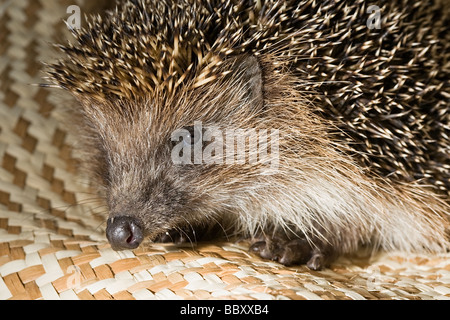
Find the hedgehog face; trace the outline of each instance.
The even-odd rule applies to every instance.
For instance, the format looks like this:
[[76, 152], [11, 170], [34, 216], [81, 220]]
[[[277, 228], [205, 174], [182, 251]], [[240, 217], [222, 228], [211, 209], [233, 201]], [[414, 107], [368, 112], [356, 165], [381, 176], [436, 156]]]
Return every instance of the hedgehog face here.
[[[246, 170], [254, 170], [255, 164], [238, 162], [225, 159], [227, 152], [224, 142], [233, 133], [248, 129], [253, 133], [258, 133], [252, 121], [262, 106], [262, 73], [257, 59], [251, 55], [232, 60], [226, 68], [231, 72], [223, 72], [224, 76], [208, 86], [207, 90], [203, 88], [184, 91], [171, 99], [155, 95], [138, 105], [129, 102], [119, 105], [90, 107], [90, 120], [99, 138], [98, 170], [101, 174], [110, 213], [107, 228], [107, 237], [115, 250], [136, 248], [146, 236], [152, 239], [175, 228], [189, 228], [202, 222], [209, 216], [214, 219], [214, 215], [227, 209], [239, 184], [248, 185]], [[238, 142], [233, 140], [231, 148]], [[234, 89], [224, 90], [225, 86]], [[243, 153], [250, 154], [248, 149]]]

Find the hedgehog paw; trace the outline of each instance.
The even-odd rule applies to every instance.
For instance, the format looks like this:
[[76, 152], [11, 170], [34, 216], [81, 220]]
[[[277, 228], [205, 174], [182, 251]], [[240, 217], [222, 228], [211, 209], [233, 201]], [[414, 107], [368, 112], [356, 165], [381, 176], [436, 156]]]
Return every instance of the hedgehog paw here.
[[179, 244], [190, 243], [195, 243], [197, 242], [196, 235], [194, 230], [188, 231], [177, 229], [172, 229], [170, 230], [165, 232], [159, 235], [153, 240], [154, 242], [163, 243], [173, 243], [179, 245]]
[[316, 270], [320, 270], [329, 265], [334, 259], [334, 254], [329, 246], [325, 246], [322, 248], [314, 247], [305, 239], [300, 238], [292, 240], [284, 240], [280, 239], [266, 238], [265, 240], [254, 242], [250, 247], [250, 251], [257, 254], [261, 257], [265, 259], [276, 261], [284, 265], [289, 266], [299, 264], [306, 264], [309, 269]]

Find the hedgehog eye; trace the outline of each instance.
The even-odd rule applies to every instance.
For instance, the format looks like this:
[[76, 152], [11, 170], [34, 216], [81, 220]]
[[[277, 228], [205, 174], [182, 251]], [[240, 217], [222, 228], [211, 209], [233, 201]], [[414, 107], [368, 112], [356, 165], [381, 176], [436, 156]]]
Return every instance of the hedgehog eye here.
[[203, 145], [203, 131], [201, 126], [197, 127], [198, 126], [189, 126], [179, 129], [175, 130], [171, 135], [171, 140], [173, 145], [176, 146], [177, 150], [181, 148], [189, 148], [200, 146], [201, 149]]
[[199, 141], [202, 141], [202, 131], [198, 128], [195, 126], [184, 127], [185, 132], [183, 136], [183, 141], [186, 145], [190, 145], [192, 146], [196, 145]]

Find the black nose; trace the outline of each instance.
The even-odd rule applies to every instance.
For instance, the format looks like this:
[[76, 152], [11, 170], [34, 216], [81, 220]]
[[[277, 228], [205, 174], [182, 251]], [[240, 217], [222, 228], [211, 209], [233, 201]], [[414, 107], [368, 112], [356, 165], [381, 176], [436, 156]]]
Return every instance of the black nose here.
[[143, 233], [141, 228], [138, 222], [135, 218], [127, 216], [116, 216], [118, 217], [110, 218], [107, 222], [106, 235], [111, 245], [112, 249], [116, 250], [133, 249], [139, 246], [143, 239]]

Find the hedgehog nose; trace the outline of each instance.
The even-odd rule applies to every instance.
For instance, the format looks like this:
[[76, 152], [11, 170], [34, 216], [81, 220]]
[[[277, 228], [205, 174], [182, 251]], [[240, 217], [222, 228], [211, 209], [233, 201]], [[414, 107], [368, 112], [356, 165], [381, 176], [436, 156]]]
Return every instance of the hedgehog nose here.
[[133, 249], [139, 246], [143, 239], [143, 233], [141, 228], [138, 222], [135, 218], [128, 216], [118, 216], [113, 218], [109, 218], [107, 222], [106, 235], [111, 245], [112, 249], [118, 251], [118, 250]]

